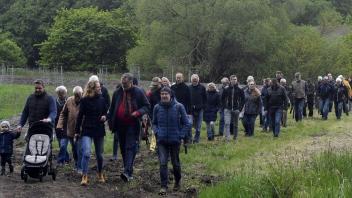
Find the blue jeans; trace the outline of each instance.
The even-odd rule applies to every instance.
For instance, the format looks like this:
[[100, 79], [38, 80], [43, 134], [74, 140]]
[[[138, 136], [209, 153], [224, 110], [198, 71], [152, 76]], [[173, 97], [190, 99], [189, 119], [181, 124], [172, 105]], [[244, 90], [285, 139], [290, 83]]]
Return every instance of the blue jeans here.
[[116, 132], [114, 132], [113, 143], [113, 159], [117, 160], [118, 158], [118, 141], [119, 143], [118, 138], [118, 133]]
[[244, 114], [243, 121], [243, 123], [245, 130], [247, 136], [253, 136], [254, 134], [255, 122], [257, 115], [255, 114]]
[[224, 124], [225, 126], [224, 117], [224, 110], [222, 109], [220, 109], [219, 113], [220, 117], [219, 124], [219, 135], [222, 136], [223, 136], [224, 132]]
[[334, 101], [335, 110], [335, 114], [337, 119], [340, 119], [342, 114], [344, 102], [342, 101], [338, 102]]
[[[57, 161], [58, 163], [62, 163], [62, 164], [66, 162], [69, 162], [70, 160], [69, 154], [66, 148], [66, 152], [61, 154], [61, 155], [60, 157], [60, 152], [59, 152]], [[58, 144], [61, 151], [61, 145], [62, 139], [65, 139], [63, 138], [57, 138]], [[67, 149], [67, 144], [69, 143], [66, 143], [66, 147]]]
[[303, 98], [297, 98], [293, 101], [295, 101], [294, 105], [295, 115], [295, 119], [298, 123], [298, 121], [302, 121], [303, 117], [303, 111], [305, 104], [305, 99]]
[[207, 134], [208, 140], [210, 140], [214, 138], [215, 131], [214, 127], [215, 123], [213, 121], [211, 122], [206, 122]]
[[[192, 128], [190, 128], [190, 129], [187, 133], [186, 135], [187, 137], [186, 141], [191, 143], [192, 139]], [[192, 115], [188, 115], [189, 120], [192, 124], [193, 122], [193, 116]]]
[[82, 171], [82, 152], [83, 154], [82, 149], [82, 138], [78, 138], [75, 143], [75, 145], [77, 156], [77, 160], [76, 167], [78, 171]]
[[266, 115], [264, 112], [263, 119], [263, 130], [265, 131], [269, 130], [271, 123], [271, 119], [269, 114], [267, 111]]
[[179, 183], [181, 179], [181, 167], [179, 158], [180, 144], [169, 145], [167, 144], [158, 144], [158, 150], [160, 166], [161, 187], [166, 188], [167, 188], [168, 180], [168, 163], [169, 155], [170, 155], [173, 168], [173, 172], [175, 179], [175, 183]]
[[192, 113], [193, 119], [193, 123], [195, 130], [195, 135], [193, 139], [195, 143], [198, 143], [200, 139], [200, 134], [201, 128], [203, 117], [203, 110], [198, 110], [200, 111], [193, 111]]
[[280, 132], [280, 128], [282, 116], [283, 110], [280, 108], [272, 108], [269, 110], [269, 114], [271, 121], [271, 123], [273, 131], [274, 136], [278, 136]]
[[328, 98], [324, 99], [320, 99], [320, 111], [322, 115], [322, 118], [326, 120], [328, 117], [329, 110], [330, 100], [331, 99]]
[[68, 161], [67, 159], [69, 159], [69, 155], [67, 149], [68, 143], [70, 143], [71, 144], [72, 152], [73, 157], [75, 161], [75, 165], [77, 168], [77, 157], [76, 146], [72, 138], [66, 137], [68, 138], [61, 138], [60, 141], [60, 150], [58, 156], [58, 163], [62, 163], [62, 164]]
[[135, 157], [137, 153], [139, 145], [139, 134], [140, 132], [136, 126], [120, 126], [118, 130], [118, 137], [120, 144], [120, 149], [123, 161], [124, 167], [124, 173], [130, 177], [132, 177], [133, 172], [133, 168]]
[[104, 137], [94, 137], [94, 138], [87, 136], [83, 136], [81, 140], [82, 154], [82, 164], [81, 162], [82, 168], [82, 172], [85, 176], [88, 172], [88, 167], [91, 153], [91, 149], [92, 141], [94, 142], [96, 158], [97, 160], [97, 170], [100, 174], [102, 172], [103, 164], [104, 141]]

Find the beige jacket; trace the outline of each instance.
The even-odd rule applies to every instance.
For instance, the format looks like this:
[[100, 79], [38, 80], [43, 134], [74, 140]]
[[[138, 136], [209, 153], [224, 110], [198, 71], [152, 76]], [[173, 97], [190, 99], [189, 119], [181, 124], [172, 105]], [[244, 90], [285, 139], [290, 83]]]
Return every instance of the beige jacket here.
[[68, 98], [64, 106], [62, 111], [61, 111], [57, 126], [57, 128], [64, 128], [66, 125], [67, 123], [67, 136], [73, 138], [75, 134], [75, 127], [78, 114], [79, 110], [79, 103], [77, 106], [74, 99], [74, 96], [72, 96]]

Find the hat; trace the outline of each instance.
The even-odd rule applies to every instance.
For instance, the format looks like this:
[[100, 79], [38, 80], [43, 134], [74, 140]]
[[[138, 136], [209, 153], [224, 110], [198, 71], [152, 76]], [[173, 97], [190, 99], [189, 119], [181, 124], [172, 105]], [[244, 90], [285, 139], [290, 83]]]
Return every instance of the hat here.
[[0, 125], [1, 126], [5, 125], [9, 128], [10, 128], [10, 124], [9, 121], [2, 121]]
[[164, 87], [160, 90], [160, 94], [162, 92], [166, 92], [170, 94], [170, 96], [172, 92], [170, 88], [165, 86], [166, 87]]

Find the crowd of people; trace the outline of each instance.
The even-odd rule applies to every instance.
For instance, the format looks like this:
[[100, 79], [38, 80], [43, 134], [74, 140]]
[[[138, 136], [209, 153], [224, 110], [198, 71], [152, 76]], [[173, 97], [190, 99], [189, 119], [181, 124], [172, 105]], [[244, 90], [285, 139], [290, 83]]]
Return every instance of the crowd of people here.
[[[274, 138], [278, 138], [282, 127], [287, 127], [288, 112], [292, 113], [295, 120], [300, 123], [305, 117], [313, 117], [315, 108], [323, 120], [328, 120], [328, 114], [334, 109], [336, 117], [339, 120], [344, 112], [347, 116], [352, 106], [351, 78], [347, 79], [341, 75], [334, 79], [330, 73], [323, 77], [319, 76], [316, 82], [301, 79], [301, 74], [297, 71], [292, 82], [288, 84], [281, 71], [277, 71], [275, 78], [263, 79], [261, 86], [257, 85], [253, 76], [248, 76], [245, 85], [240, 85], [237, 75], [222, 78], [219, 86], [211, 82], [205, 86], [201, 84], [198, 74], [192, 74], [190, 85], [186, 84], [182, 73], [176, 73], [176, 82], [172, 85], [166, 77], [154, 77], [147, 91], [138, 85], [138, 81], [129, 73], [123, 74], [120, 82], [113, 93], [111, 101], [108, 91], [95, 75], [90, 77], [84, 90], [79, 86], [73, 87], [73, 95], [69, 98], [66, 87], [60, 86], [56, 88], [57, 97], [50, 96], [45, 90], [44, 82], [38, 79], [34, 82], [35, 92], [27, 98], [16, 133], [10, 131], [10, 124], [6, 121], [1, 123], [0, 143], [1, 165], [1, 174], [5, 174], [5, 163], [9, 164], [10, 172], [14, 170], [11, 161], [13, 139], [18, 138], [22, 129], [28, 120], [29, 127], [34, 122], [41, 121], [53, 124], [60, 149], [57, 158], [57, 164], [61, 166], [71, 161], [67, 146], [71, 144], [75, 170], [82, 176], [81, 185], [88, 186], [88, 165], [90, 160], [92, 143], [94, 143], [97, 166], [97, 176], [99, 182], [104, 183], [106, 179], [103, 168], [104, 138], [106, 134], [105, 122], [114, 135], [113, 154], [111, 160], [118, 160], [118, 147], [120, 147], [121, 156], [124, 169], [120, 176], [123, 181], [128, 182], [133, 179], [133, 171], [134, 161], [139, 148], [140, 137], [143, 132], [141, 123], [149, 120], [153, 137], [155, 137], [157, 153], [159, 157], [161, 186], [160, 194], [166, 194], [168, 186], [168, 170], [167, 166], [170, 155], [175, 181], [174, 190], [180, 190], [181, 168], [179, 154], [181, 144], [195, 144], [200, 143], [202, 123], [205, 121], [208, 141], [214, 141], [215, 135], [223, 137], [225, 141], [238, 141], [239, 122], [243, 125], [245, 136], [254, 136], [255, 128], [255, 123], [258, 117], [263, 132], [272, 131]], [[215, 123], [219, 118], [219, 127], [216, 133]], [[149, 124], [143, 123], [144, 129]]]

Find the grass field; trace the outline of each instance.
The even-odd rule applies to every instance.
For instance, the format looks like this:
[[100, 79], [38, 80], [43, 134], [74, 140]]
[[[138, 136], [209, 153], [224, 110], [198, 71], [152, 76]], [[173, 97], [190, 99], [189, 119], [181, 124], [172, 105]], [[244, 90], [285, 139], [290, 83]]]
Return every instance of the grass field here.
[[[352, 155], [348, 150], [348, 145], [352, 145], [350, 138], [352, 126], [352, 118], [345, 116], [338, 122], [332, 112], [327, 121], [322, 121], [316, 114], [314, 119], [307, 119], [299, 124], [289, 119], [287, 128], [283, 128], [279, 138], [274, 139], [271, 133], [264, 133], [256, 126], [255, 137], [245, 137], [240, 126], [238, 142], [226, 142], [220, 137], [211, 143], [206, 140], [206, 134], [204, 125], [201, 134], [201, 142], [195, 145], [191, 145], [186, 155], [181, 148], [180, 155], [184, 177], [183, 182], [185, 186], [193, 186], [200, 190], [200, 197], [352, 197], [352, 169], [351, 165]], [[0, 84], [0, 119], [11, 117], [21, 112], [26, 98], [33, 90], [33, 86], [19, 85], [4, 86]], [[112, 149], [112, 134], [108, 131], [105, 141], [105, 155], [111, 155]], [[145, 163], [154, 170], [157, 170], [158, 162], [146, 158]], [[333, 145], [324, 147], [327, 143], [335, 141], [344, 143], [338, 148], [342, 148], [342, 152]], [[209, 176], [215, 179], [215, 183], [202, 181], [202, 176]], [[311, 146], [316, 140], [321, 147]], [[146, 149], [145, 143], [141, 142], [141, 149]]]

